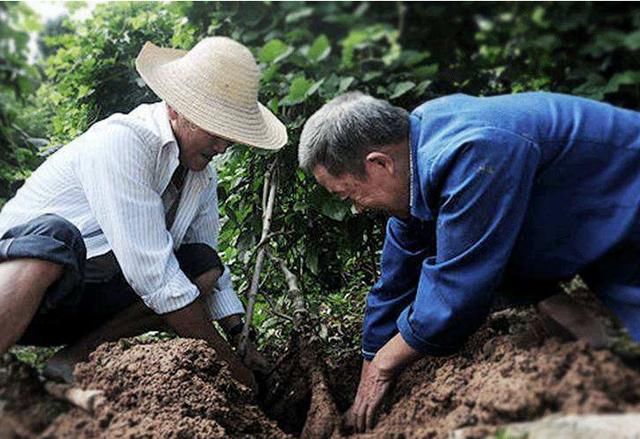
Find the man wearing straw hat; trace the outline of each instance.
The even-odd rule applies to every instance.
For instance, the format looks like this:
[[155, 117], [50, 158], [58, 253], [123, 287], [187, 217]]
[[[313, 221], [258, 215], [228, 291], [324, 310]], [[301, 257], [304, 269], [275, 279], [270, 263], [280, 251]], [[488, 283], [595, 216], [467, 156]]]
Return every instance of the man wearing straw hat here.
[[[275, 151], [288, 142], [285, 126], [258, 101], [259, 69], [249, 49], [226, 37], [212, 37], [202, 40], [188, 52], [145, 44], [136, 61], [138, 73], [163, 102], [141, 105], [128, 114], [116, 114], [96, 124], [45, 161], [0, 212], [0, 354], [5, 352], [15, 343], [45, 345], [69, 344], [49, 361], [45, 372], [70, 381], [72, 366], [102, 342], [167, 326], [182, 336], [205, 339], [229, 365], [233, 375], [246, 384], [253, 385], [253, 376], [216, 331], [211, 319], [219, 321], [231, 339], [237, 338], [244, 310], [231, 285], [229, 272], [216, 253], [219, 224], [215, 172], [208, 164], [235, 142]], [[261, 363], [253, 347], [244, 359], [250, 366]]]

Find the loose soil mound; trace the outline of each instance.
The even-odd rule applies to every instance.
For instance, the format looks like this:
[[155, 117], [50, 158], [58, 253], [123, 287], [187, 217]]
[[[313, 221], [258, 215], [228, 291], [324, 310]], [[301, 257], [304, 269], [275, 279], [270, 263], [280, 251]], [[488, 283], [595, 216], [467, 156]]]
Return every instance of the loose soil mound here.
[[396, 437], [444, 438], [453, 430], [464, 428], [459, 437], [482, 437], [496, 432], [499, 426], [513, 422], [532, 420], [553, 413], [577, 414], [640, 411], [640, 373], [625, 366], [620, 359], [609, 351], [594, 351], [582, 342], [564, 343], [557, 339], [535, 340], [535, 334], [499, 335], [500, 329], [504, 329], [504, 320], [494, 318], [468, 343], [468, 347], [458, 355], [447, 359], [424, 359], [406, 371], [398, 382], [390, 412], [382, 418], [373, 432], [375, 436]]
[[[203, 341], [177, 339], [158, 343], [136, 344], [127, 340], [103, 345], [91, 356], [90, 361], [76, 367], [76, 385], [83, 388], [103, 390], [106, 403], [92, 416], [78, 409], [72, 409], [56, 418], [62, 404], [53, 402], [46, 394], [33, 371], [15, 360], [0, 362], [0, 437], [90, 438], [103, 437], [184, 437], [277, 438], [304, 433], [311, 437], [313, 430], [305, 420], [313, 420], [311, 427], [341, 424], [334, 410], [345, 411], [354, 398], [359, 376], [360, 361], [356, 353], [327, 361], [325, 378], [314, 388], [301, 354], [293, 348], [263, 386], [259, 409], [250, 390], [233, 381], [226, 367], [216, 359], [216, 354]], [[374, 430], [363, 437], [442, 438], [457, 430], [457, 437], [476, 438], [494, 434], [501, 425], [532, 420], [554, 413], [566, 414], [640, 412], [640, 371], [635, 360], [624, 359], [608, 350], [596, 351], [579, 342], [563, 342], [544, 333], [530, 309], [495, 313], [459, 354], [448, 358], [425, 358], [401, 374], [387, 410]], [[346, 432], [335, 430], [332, 437], [339, 437]]]
[[124, 343], [109, 343], [101, 346], [91, 356], [89, 362], [78, 366], [75, 372], [77, 385], [83, 388], [103, 390], [106, 402], [93, 417], [76, 408], [57, 419], [42, 436], [49, 438], [142, 437], [175, 438], [250, 437], [278, 438], [285, 437], [273, 421], [269, 420], [253, 402], [250, 390], [234, 381], [226, 367], [216, 360], [216, 353], [201, 340], [177, 339], [158, 343], [128, 346]]

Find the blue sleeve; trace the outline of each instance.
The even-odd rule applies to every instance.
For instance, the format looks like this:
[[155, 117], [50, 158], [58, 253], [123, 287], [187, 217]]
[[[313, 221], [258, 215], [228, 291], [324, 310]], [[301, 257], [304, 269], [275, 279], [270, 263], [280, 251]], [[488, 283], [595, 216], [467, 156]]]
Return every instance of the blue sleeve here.
[[456, 351], [483, 322], [488, 314], [492, 303], [494, 290], [499, 282], [523, 222], [540, 155], [538, 146], [510, 132], [495, 129], [485, 129], [480, 137], [464, 143], [445, 154], [433, 168], [434, 174], [429, 182], [439, 188], [436, 234], [437, 255], [422, 262], [415, 300], [402, 311], [396, 322], [403, 339], [416, 350], [428, 355], [447, 355]]
[[433, 223], [426, 223], [413, 219], [406, 221], [393, 217], [388, 222], [382, 254], [380, 279], [373, 287], [367, 297], [367, 305], [364, 319], [362, 339], [362, 354], [368, 360], [372, 359], [380, 348], [397, 333], [396, 319], [401, 312], [414, 300], [422, 262], [430, 253], [435, 255]]

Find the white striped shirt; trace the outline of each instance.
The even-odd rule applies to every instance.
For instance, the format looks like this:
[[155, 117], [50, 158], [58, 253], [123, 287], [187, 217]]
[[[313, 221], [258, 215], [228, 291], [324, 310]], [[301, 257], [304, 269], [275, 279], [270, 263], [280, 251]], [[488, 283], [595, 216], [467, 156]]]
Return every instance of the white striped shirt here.
[[[150, 309], [160, 314], [177, 310], [193, 302], [198, 295], [197, 288], [180, 269], [174, 253], [183, 243], [204, 243], [216, 249], [219, 224], [216, 187], [218, 177], [211, 166], [200, 172], [189, 171], [184, 182], [181, 199], [173, 225], [167, 230], [165, 220], [166, 211], [162, 198], [179, 163], [179, 149], [170, 124], [165, 103], [141, 105], [128, 114], [116, 114], [94, 125], [86, 132], [49, 157], [31, 176], [0, 213], [0, 237], [10, 228], [47, 213], [56, 214], [68, 220], [80, 230], [87, 248], [87, 259], [113, 251], [127, 281]], [[229, 270], [225, 270], [218, 282], [218, 292], [207, 296], [210, 315], [215, 319], [244, 312], [243, 307], [232, 287]]]

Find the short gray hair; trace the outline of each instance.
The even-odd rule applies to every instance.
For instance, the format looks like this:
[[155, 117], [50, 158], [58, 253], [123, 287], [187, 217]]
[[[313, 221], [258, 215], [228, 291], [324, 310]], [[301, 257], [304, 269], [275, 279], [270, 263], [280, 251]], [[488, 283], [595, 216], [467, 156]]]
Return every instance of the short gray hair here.
[[365, 175], [364, 159], [368, 153], [381, 147], [398, 143], [408, 139], [409, 121], [409, 113], [403, 109], [392, 105], [388, 102], [359, 92], [349, 92], [333, 99], [323, 106], [307, 120], [301, 133], [298, 154], [299, 167], [310, 173], [321, 164], [331, 175], [340, 176], [346, 173], [361, 177]]

